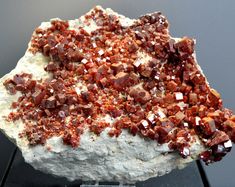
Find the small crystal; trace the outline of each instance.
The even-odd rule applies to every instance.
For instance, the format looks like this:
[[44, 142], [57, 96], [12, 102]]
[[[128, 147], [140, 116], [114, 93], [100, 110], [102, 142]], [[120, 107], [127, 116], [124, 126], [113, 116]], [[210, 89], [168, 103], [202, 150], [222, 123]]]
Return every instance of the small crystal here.
[[58, 114], [61, 118], [65, 118], [66, 116], [64, 111], [59, 111]]
[[84, 64], [85, 64], [89, 61], [87, 59], [83, 59], [81, 62]]
[[183, 112], [179, 111], [175, 114], [175, 117], [180, 120], [183, 120], [185, 118], [185, 114]]
[[179, 106], [181, 110], [185, 110], [183, 109], [188, 106], [188, 105], [183, 102], [179, 102], [178, 104], [177, 102], [177, 106]]
[[93, 48], [96, 48], [97, 47], [96, 43], [92, 43]]
[[101, 57], [104, 53], [104, 52], [102, 49], [98, 51], [98, 53]]
[[154, 122], [155, 116], [153, 113], [149, 113], [147, 117], [147, 118], [152, 124]]
[[166, 77], [167, 80], [170, 80], [171, 78], [168, 74]]
[[193, 105], [197, 104], [198, 98], [197, 99], [197, 94], [195, 93], [190, 93], [189, 96], [189, 103]]
[[224, 147], [227, 148], [231, 148], [232, 147], [232, 143], [231, 140], [228, 140], [228, 141], [224, 143]]
[[121, 52], [125, 52], [125, 50], [123, 48], [119, 51]]
[[184, 147], [182, 151], [181, 150], [181, 155], [184, 157], [186, 157], [190, 155], [190, 152], [189, 148]]
[[159, 78], [160, 80], [159, 75], [155, 75], [154, 78], [157, 80], [159, 80]]
[[142, 120], [141, 123], [146, 129], [148, 125], [148, 122], [145, 120]]
[[78, 95], [81, 93], [81, 89], [77, 87], [76, 86], [75, 90]]
[[136, 67], [139, 67], [142, 63], [142, 61], [140, 60], [136, 60], [134, 63], [135, 68]]
[[176, 100], [183, 100], [183, 94], [180, 92], [175, 92], [175, 96]]
[[199, 126], [200, 124], [201, 118], [197, 116], [195, 118], [195, 122], [196, 126]]
[[150, 93], [153, 95], [155, 95], [157, 91], [157, 88], [155, 86], [154, 88], [150, 90]]
[[50, 93], [54, 93], [54, 90], [52, 89], [49, 90]]
[[206, 135], [210, 135], [213, 134], [216, 130], [215, 122], [213, 118], [209, 117], [204, 117], [202, 120], [202, 127], [203, 125], [204, 132]]
[[186, 122], [183, 123], [184, 127], [188, 127], [190, 125]]
[[159, 108], [157, 112], [157, 113], [160, 118], [165, 118], [166, 116]]
[[222, 154], [226, 152], [225, 147], [223, 145], [219, 144], [220, 145], [215, 145], [217, 146], [213, 148], [213, 153], [216, 154]]

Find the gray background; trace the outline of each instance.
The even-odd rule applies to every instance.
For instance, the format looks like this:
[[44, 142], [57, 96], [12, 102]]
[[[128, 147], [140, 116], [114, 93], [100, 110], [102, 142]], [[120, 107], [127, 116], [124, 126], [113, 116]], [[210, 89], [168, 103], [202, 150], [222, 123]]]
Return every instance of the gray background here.
[[[116, 11], [132, 18], [136, 18], [141, 15], [146, 13], [160, 10], [168, 19], [170, 23], [170, 31], [172, 35], [176, 37], [189, 36], [197, 39], [197, 59], [209, 81], [211, 86], [221, 93], [225, 106], [235, 111], [235, 103], [234, 99], [235, 93], [235, 73], [234, 75], [235, 67], [235, 40], [234, 36], [235, 30], [235, 1], [231, 0], [224, 1], [214, 0], [199, 0], [195, 1], [191, 0], [179, 0], [175, 1], [169, 0], [141, 0], [96, 1], [92, 0], [81, 1], [77, 0], [69, 1], [62, 1], [43, 0], [39, 1], [27, 0], [22, 1], [16, 0], [0, 0], [0, 76], [2, 76], [14, 68], [18, 60], [24, 53], [27, 47], [28, 42], [34, 29], [43, 21], [49, 20], [50, 18], [59, 17], [62, 19], [73, 19], [80, 16], [97, 4], [112, 8]], [[234, 160], [235, 154], [235, 148], [231, 153], [219, 163], [216, 163], [205, 168], [211, 186], [235, 186], [235, 176], [234, 178], [235, 164]], [[0, 134], [0, 145], [6, 148], [0, 152], [0, 164], [5, 165], [8, 163], [3, 163], [4, 158], [10, 156], [3, 153], [14, 148], [4, 136]]]

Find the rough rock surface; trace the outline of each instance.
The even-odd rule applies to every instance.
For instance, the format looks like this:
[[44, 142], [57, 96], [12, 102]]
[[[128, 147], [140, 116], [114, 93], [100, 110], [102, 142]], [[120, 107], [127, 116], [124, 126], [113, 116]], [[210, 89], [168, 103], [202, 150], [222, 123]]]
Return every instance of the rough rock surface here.
[[[25, 72], [33, 74], [33, 78], [37, 79], [50, 77], [50, 74], [44, 70], [44, 66], [49, 62], [49, 59], [40, 53], [33, 54], [27, 50], [25, 54], [19, 61], [15, 69], [0, 79], [0, 129], [5, 134], [18, 146], [21, 151], [26, 162], [31, 164], [34, 168], [45, 172], [59, 176], [64, 176], [70, 180], [81, 179], [85, 181], [95, 180], [98, 181], [122, 181], [126, 183], [133, 183], [137, 181], [145, 180], [151, 177], [163, 175], [176, 168], [182, 168], [188, 163], [196, 159], [201, 152], [205, 149], [200, 140], [195, 137], [196, 141], [192, 143], [190, 148], [191, 156], [184, 160], [178, 153], [171, 152], [167, 144], [160, 145], [153, 141], [138, 136], [133, 136], [124, 130], [118, 138], [114, 137], [110, 138], [107, 133], [108, 129], [104, 131], [98, 136], [92, 133], [87, 130], [81, 137], [80, 144], [78, 147], [74, 148], [64, 145], [60, 137], [54, 137], [46, 141], [45, 146], [37, 145], [32, 147], [28, 145], [27, 139], [23, 138], [19, 138], [19, 133], [23, 130], [24, 126], [23, 122], [19, 120], [15, 122], [6, 122], [4, 117], [12, 110], [10, 106], [13, 101], [16, 101], [20, 94], [18, 91], [16, 95], [9, 95], [3, 85], [3, 82], [17, 73]], [[83, 25], [87, 33], [98, 28], [93, 22], [89, 27], [83, 23], [84, 17], [78, 19], [69, 21], [71, 29], [77, 25]], [[133, 21], [120, 15], [121, 24], [131, 25]], [[50, 22], [43, 22], [40, 27], [43, 28], [50, 26]], [[106, 14], [116, 14], [110, 9], [106, 9]], [[106, 120], [111, 120], [107, 118]]]

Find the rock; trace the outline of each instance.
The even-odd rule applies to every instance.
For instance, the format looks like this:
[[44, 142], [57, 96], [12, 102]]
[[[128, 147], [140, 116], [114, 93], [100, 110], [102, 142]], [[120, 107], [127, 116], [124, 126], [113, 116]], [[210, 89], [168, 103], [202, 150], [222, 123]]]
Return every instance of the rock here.
[[[115, 128], [119, 128], [113, 115], [100, 116], [95, 112], [102, 107], [102, 100], [96, 100], [96, 94], [101, 92], [108, 95], [108, 84], [103, 83], [114, 81], [113, 98], [117, 100], [135, 100], [149, 110], [149, 105], [152, 101], [152, 95], [161, 97], [156, 90], [146, 90], [142, 87], [132, 90], [132, 97], [115, 93], [123, 90], [131, 84], [136, 85], [139, 77], [138, 73], [140, 65], [148, 62], [152, 58], [147, 52], [156, 53], [157, 58], [169, 57], [164, 54], [157, 54], [155, 44], [145, 41], [151, 36], [147, 33], [138, 35], [135, 45], [128, 50], [135, 60], [129, 62], [127, 57], [123, 66], [115, 59], [121, 59], [112, 55], [111, 59], [105, 56], [114, 52], [99, 50], [93, 51], [99, 54], [96, 59], [99, 63], [115, 61], [110, 69], [105, 70], [105, 81], [102, 73], [101, 79], [102, 89], [92, 93], [92, 99], [88, 99], [86, 95], [87, 88], [79, 78], [67, 79], [73, 72], [74, 68], [78, 67], [76, 73], [84, 78], [92, 87], [97, 88], [96, 82], [92, 85], [93, 77], [85, 73], [97, 70], [96, 64], [90, 61], [89, 56], [83, 55], [75, 45], [66, 39], [57, 45], [58, 40], [53, 36], [49, 36], [47, 45], [42, 38], [34, 47], [30, 46], [36, 35], [43, 35], [44, 29], [50, 28], [64, 30], [68, 29], [77, 31], [80, 25], [83, 29], [81, 34], [76, 35], [76, 39], [80, 42], [88, 35], [107, 25], [100, 20], [96, 22], [83, 16], [81, 18], [64, 22], [57, 19], [50, 22], [43, 22], [39, 28], [34, 32], [31, 42], [25, 54], [18, 62], [16, 68], [0, 79], [0, 130], [13, 142], [19, 147], [26, 162], [41, 171], [66, 178], [71, 181], [78, 179], [85, 181], [115, 181], [127, 183], [133, 183], [157, 176], [161, 176], [176, 168], [183, 168], [190, 162], [198, 158], [199, 154], [209, 149], [200, 139], [200, 135], [194, 134], [188, 136], [187, 147], [183, 147], [178, 140], [178, 150], [170, 146], [171, 141], [158, 144], [154, 139], [160, 135], [148, 126], [144, 129], [139, 129], [138, 124], [131, 123], [130, 127], [118, 129], [121, 133], [117, 136], [109, 137], [109, 131], [114, 132], [112, 124], [116, 124]], [[51, 137], [40, 139], [46, 135], [41, 134], [40, 127], [38, 133], [34, 134], [39, 143], [32, 144], [24, 133], [28, 125], [19, 117], [15, 120], [6, 120], [6, 116], [17, 111], [11, 104], [17, 101], [20, 96], [24, 96], [29, 101], [24, 103], [26, 107], [38, 107], [50, 117], [56, 116], [59, 120], [53, 128], [65, 128], [64, 132], [56, 133]], [[112, 31], [120, 27], [124, 29], [134, 24], [149, 23], [155, 24], [158, 32], [166, 33], [168, 24], [165, 18], [159, 13], [144, 17], [139, 20], [133, 20], [117, 14], [110, 9], [105, 10], [98, 6], [86, 14], [89, 15], [100, 10], [109, 20], [108, 30]], [[180, 43], [180, 39], [176, 39], [175, 49], [170, 52], [178, 51], [184, 55], [183, 61], [193, 53], [193, 42], [185, 37]], [[160, 106], [145, 122], [151, 121], [151, 125], [160, 123], [165, 129], [164, 119], [173, 125], [168, 133], [173, 133], [174, 125], [165, 114], [159, 116]], [[14, 76], [25, 72], [33, 75], [27, 90], [14, 90], [14, 85], [24, 84], [24, 79]], [[181, 102], [181, 106], [189, 106], [182, 102], [185, 98], [181, 92], [175, 92], [178, 85], [174, 80], [168, 86], [170, 91], [176, 93], [176, 102]], [[104, 127], [99, 135], [89, 131], [89, 124], [98, 124], [102, 122]], [[187, 124], [191, 121], [190, 111], [186, 112], [178, 112], [176, 118], [181, 120], [188, 119]], [[158, 70], [155, 66], [154, 72], [149, 65], [149, 72], [139, 72], [144, 79], [150, 78]], [[70, 90], [71, 100], [64, 93], [67, 85], [74, 86], [83, 85], [75, 88], [76, 91]], [[81, 64], [72, 68], [64, 63], [71, 61]], [[48, 89], [42, 89], [38, 83], [45, 81]], [[72, 115], [80, 118], [66, 125]], [[192, 104], [196, 103], [195, 97], [192, 93], [189, 98]], [[162, 95], [164, 92], [164, 83], [158, 85]], [[136, 112], [133, 118], [141, 112], [133, 108], [130, 113]], [[80, 117], [75, 111], [81, 110], [85, 116]], [[181, 57], [174, 54], [172, 59], [177, 59], [176, 63]], [[148, 47], [146, 51], [138, 51], [140, 47]], [[66, 47], [71, 47], [68, 53], [63, 53]], [[151, 66], [159, 65], [162, 69], [160, 60]], [[63, 133], [66, 134], [66, 145], [63, 141]], [[31, 121], [32, 128], [38, 121]], [[160, 76], [156, 75], [158, 81], [162, 81]], [[80, 127], [73, 127], [79, 121]], [[115, 22], [116, 15], [120, 26]], [[112, 45], [107, 39], [106, 44]], [[37, 47], [42, 50], [35, 51]], [[95, 108], [94, 103], [100, 107]], [[8, 81], [14, 77], [14, 81]], [[96, 42], [92, 45], [97, 47]], [[100, 40], [98, 35], [96, 41]], [[64, 64], [64, 69], [60, 70]], [[110, 75], [113, 71], [115, 75]], [[172, 43], [171, 48], [175, 47]], [[217, 144], [216, 140], [213, 145]]]

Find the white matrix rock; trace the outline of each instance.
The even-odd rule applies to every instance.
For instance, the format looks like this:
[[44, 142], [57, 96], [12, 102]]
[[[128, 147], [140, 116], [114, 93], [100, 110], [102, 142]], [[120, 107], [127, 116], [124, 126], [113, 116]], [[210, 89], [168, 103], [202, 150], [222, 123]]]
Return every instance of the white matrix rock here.
[[[105, 130], [98, 136], [86, 130], [84, 134], [82, 134], [79, 147], [74, 148], [63, 144], [61, 137], [54, 137], [47, 140], [44, 146], [40, 145], [33, 146], [29, 146], [26, 138], [19, 138], [19, 134], [24, 128], [24, 124], [20, 119], [15, 122], [7, 122], [4, 117], [14, 110], [10, 107], [12, 102], [17, 100], [20, 95], [20, 91], [15, 95], [10, 95], [2, 84], [6, 79], [11, 78], [17, 73], [25, 72], [33, 74], [33, 79], [44, 79], [51, 76], [48, 72], [44, 71], [44, 67], [50, 60], [40, 53], [32, 54], [28, 49], [25, 54], [19, 61], [15, 69], [0, 79], [0, 130], [15, 143], [21, 151], [26, 162], [30, 164], [36, 169], [55, 175], [65, 177], [70, 180], [80, 179], [84, 181], [118, 181], [128, 183], [145, 180], [151, 177], [160, 176], [165, 174], [176, 168], [182, 168], [188, 163], [196, 159], [198, 154], [205, 149], [198, 138], [192, 136], [192, 142], [190, 148], [191, 156], [184, 160], [178, 153], [173, 152], [168, 148], [168, 144], [164, 144], [160, 145], [155, 141], [143, 138], [138, 135], [134, 136], [127, 131], [124, 130], [118, 138], [115, 137], [111, 138], [108, 134], [108, 129]], [[76, 26], [83, 26], [88, 33], [99, 28], [92, 19], [89, 26], [84, 21], [84, 15], [81, 18], [69, 21], [70, 29], [75, 29]], [[119, 17], [121, 25], [126, 26], [133, 24], [133, 20], [120, 15]], [[97, 7], [107, 14], [118, 14], [109, 9], [104, 10], [100, 7]], [[45, 28], [50, 26], [50, 22], [43, 22], [40, 27]], [[104, 120], [109, 121], [112, 119], [108, 115]], [[140, 58], [144, 58], [143, 54]]]

